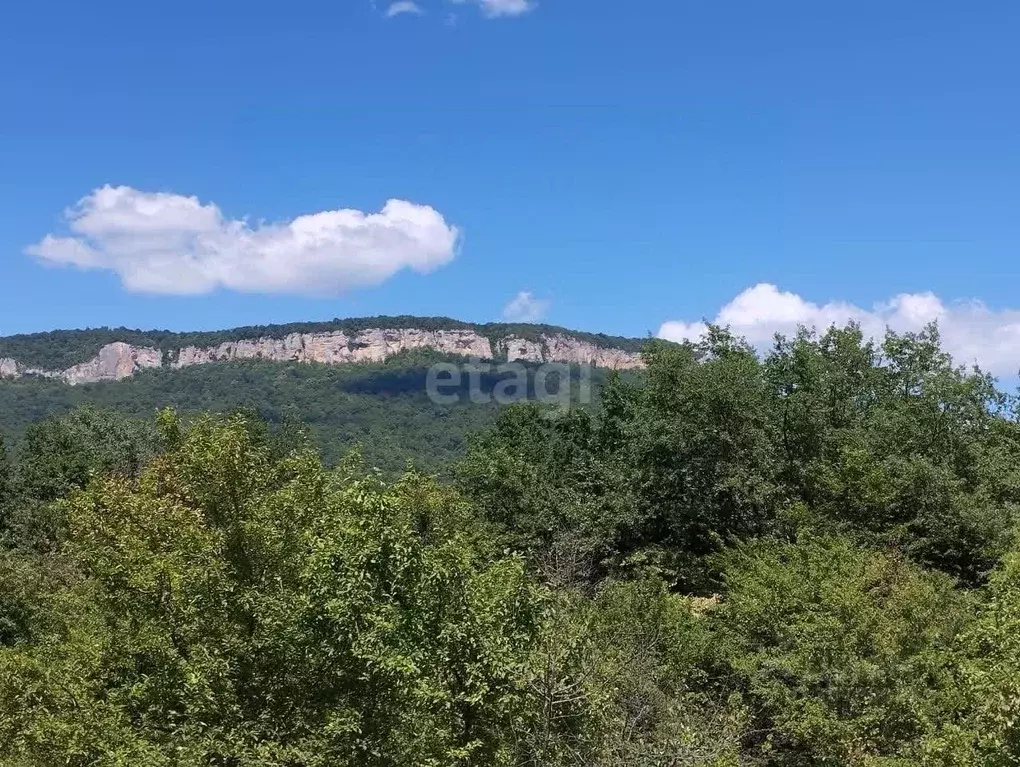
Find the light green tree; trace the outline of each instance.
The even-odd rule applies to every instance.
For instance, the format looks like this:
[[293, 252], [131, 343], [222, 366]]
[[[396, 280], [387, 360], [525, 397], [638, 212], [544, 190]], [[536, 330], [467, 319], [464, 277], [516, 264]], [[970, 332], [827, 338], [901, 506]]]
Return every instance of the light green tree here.
[[423, 477], [409, 476], [391, 487], [348, 466], [327, 472], [313, 454], [299, 451], [279, 459], [242, 417], [203, 419], [186, 430], [172, 413], [163, 413], [160, 428], [167, 449], [137, 478], [99, 478], [66, 502], [68, 541], [61, 555], [72, 561], [76, 577], [46, 598], [46, 630], [33, 642], [0, 649], [0, 761], [6, 764], [130, 765], [422, 765], [499, 764], [511, 759], [511, 732], [526, 700], [519, 681], [540, 622], [542, 599], [516, 558], [491, 561], [479, 553], [462, 501]]
[[725, 570], [726, 596], [711, 616], [723, 666], [745, 695], [752, 712], [753, 749], [772, 765], [878, 765], [967, 764], [931, 759], [923, 744], [968, 714], [968, 697], [959, 677], [959, 652], [973, 616], [972, 598], [957, 590], [949, 577], [924, 571], [898, 554], [868, 551], [840, 538], [805, 538], [795, 544], [765, 541], [747, 545], [730, 555]]

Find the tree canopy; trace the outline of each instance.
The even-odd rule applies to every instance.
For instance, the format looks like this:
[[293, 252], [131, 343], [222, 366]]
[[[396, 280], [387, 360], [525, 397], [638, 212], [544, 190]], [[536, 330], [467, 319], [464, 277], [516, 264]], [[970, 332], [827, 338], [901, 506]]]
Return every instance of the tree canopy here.
[[1015, 402], [981, 371], [953, 366], [934, 328], [872, 341], [852, 326], [779, 339], [765, 355], [717, 327], [698, 345], [651, 344], [642, 377], [609, 376], [592, 408], [548, 408], [532, 403], [503, 408], [443, 475], [377, 470], [358, 451], [325, 462], [298, 409], [290, 421], [267, 424], [258, 408], [198, 416], [165, 409], [147, 421], [88, 406], [28, 426], [0, 469], [0, 765], [147, 766], [483, 765], [571, 767], [957, 767], [1020, 764], [1020, 550], [1016, 537], [1020, 482], [1020, 436]]

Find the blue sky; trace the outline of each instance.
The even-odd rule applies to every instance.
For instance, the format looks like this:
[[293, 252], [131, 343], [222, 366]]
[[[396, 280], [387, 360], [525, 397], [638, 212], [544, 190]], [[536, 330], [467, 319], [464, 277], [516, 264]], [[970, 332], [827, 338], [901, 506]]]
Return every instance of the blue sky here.
[[755, 339], [797, 322], [849, 318], [907, 328], [933, 316], [941, 321], [955, 353], [1006, 373], [1020, 366], [1020, 92], [1020, 4], [1003, 0], [846, 3], [562, 0], [419, 0], [419, 13], [388, 14], [385, 0], [177, 3], [39, 1], [7, 4], [0, 13], [0, 282], [0, 334], [101, 325], [190, 329], [381, 314], [447, 315], [479, 322], [513, 315], [623, 335], [698, 333], [700, 319], [725, 319]]

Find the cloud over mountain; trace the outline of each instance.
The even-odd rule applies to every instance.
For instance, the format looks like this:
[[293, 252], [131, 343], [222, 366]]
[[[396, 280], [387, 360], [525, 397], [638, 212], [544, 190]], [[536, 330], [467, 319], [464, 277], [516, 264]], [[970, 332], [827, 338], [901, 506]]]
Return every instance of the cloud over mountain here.
[[128, 291], [176, 295], [201, 294], [221, 289], [243, 292], [319, 296], [335, 295], [352, 288], [380, 284], [404, 268], [425, 274], [450, 262], [455, 256], [460, 233], [439, 212], [428, 206], [391, 198], [377, 214], [348, 209], [327, 210], [276, 223], [227, 218], [215, 204], [173, 193], [140, 191], [126, 186], [107, 186], [95, 190], [64, 213], [70, 235], [49, 234], [25, 252], [48, 264], [113, 271]]

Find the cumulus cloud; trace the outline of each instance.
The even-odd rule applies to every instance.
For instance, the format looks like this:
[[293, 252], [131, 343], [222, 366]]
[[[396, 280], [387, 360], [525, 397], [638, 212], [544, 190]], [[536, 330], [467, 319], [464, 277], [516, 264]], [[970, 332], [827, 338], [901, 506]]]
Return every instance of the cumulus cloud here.
[[378, 214], [346, 209], [317, 212], [275, 224], [226, 218], [216, 205], [178, 194], [145, 192], [124, 186], [98, 188], [64, 213], [70, 235], [48, 235], [25, 252], [48, 264], [114, 271], [129, 291], [163, 294], [204, 294], [220, 288], [244, 292], [318, 296], [335, 295], [353, 287], [377, 285], [405, 268], [425, 274], [450, 262], [456, 253], [460, 233], [433, 208], [401, 200], [389, 200]]
[[491, 18], [519, 16], [531, 11], [537, 4], [533, 0], [452, 0], [457, 4], [470, 3], [478, 5], [486, 16]]
[[387, 18], [392, 18], [401, 15], [407, 14], [420, 15], [424, 13], [423, 9], [413, 0], [399, 0], [390, 4], [385, 14]]
[[[1014, 376], [1020, 368], [1020, 309], [994, 310], [976, 299], [948, 304], [932, 293], [901, 294], [867, 309], [840, 300], [817, 305], [796, 294], [779, 290], [775, 285], [762, 283], [745, 290], [723, 307], [712, 322], [727, 327], [758, 347], [768, 346], [774, 333], [793, 334], [800, 325], [824, 330], [833, 325], [842, 326], [851, 321], [858, 322], [867, 336], [881, 339], [887, 327], [900, 332], [921, 330], [929, 322], [937, 322], [946, 348], [960, 364], [977, 363], [993, 374]], [[673, 341], [696, 340], [706, 331], [704, 322], [668, 321], [661, 326], [658, 336]]]
[[538, 322], [543, 318], [551, 305], [551, 300], [535, 298], [531, 292], [521, 291], [504, 307], [502, 315], [505, 320], [511, 322]]

